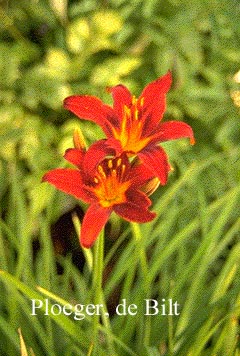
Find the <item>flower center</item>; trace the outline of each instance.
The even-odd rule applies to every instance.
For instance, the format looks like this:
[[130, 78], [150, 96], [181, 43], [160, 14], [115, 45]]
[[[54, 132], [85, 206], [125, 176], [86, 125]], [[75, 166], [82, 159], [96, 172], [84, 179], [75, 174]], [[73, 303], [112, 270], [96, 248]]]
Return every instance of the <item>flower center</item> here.
[[142, 110], [144, 102], [144, 97], [139, 101], [134, 95], [132, 98], [132, 104], [130, 108], [124, 105], [123, 110], [123, 116], [120, 129], [119, 131], [114, 130], [113, 135], [114, 133], [115, 138], [121, 142], [123, 150], [131, 154], [135, 154], [142, 150], [147, 144], [150, 140], [149, 136], [146, 138], [142, 137], [143, 122], [142, 120]]
[[125, 195], [126, 191], [130, 185], [130, 181], [124, 181], [126, 165], [122, 163], [122, 158], [117, 158], [115, 159], [107, 159], [102, 162], [102, 164], [97, 167], [97, 173], [94, 178], [94, 184], [93, 191], [98, 199], [99, 203], [102, 207], [108, 207], [125, 202], [127, 197]]

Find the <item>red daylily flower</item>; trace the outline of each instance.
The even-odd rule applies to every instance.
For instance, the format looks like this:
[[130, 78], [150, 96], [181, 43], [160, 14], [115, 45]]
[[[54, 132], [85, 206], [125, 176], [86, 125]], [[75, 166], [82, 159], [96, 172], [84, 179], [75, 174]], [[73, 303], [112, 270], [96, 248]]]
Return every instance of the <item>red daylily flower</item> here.
[[78, 169], [63, 168], [51, 170], [44, 175], [43, 180], [49, 182], [58, 189], [90, 204], [82, 223], [80, 241], [81, 245], [88, 248], [92, 246], [100, 232], [106, 223], [112, 211], [115, 211], [118, 215], [127, 220], [142, 223], [151, 221], [157, 214], [148, 210], [152, 202], [141, 189], [145, 184], [147, 187], [149, 181], [154, 180], [152, 173], [136, 160], [130, 163], [126, 153], [114, 158], [105, 158], [105, 152], [112, 155], [112, 149], [108, 147], [105, 140], [100, 140], [95, 143], [86, 151], [81, 148], [73, 148], [67, 150], [64, 157], [70, 162], [75, 165]]
[[141, 160], [153, 173], [153, 175], [159, 178], [161, 184], [166, 184], [170, 167], [166, 153], [163, 148], [158, 145], [161, 142], [186, 137], [190, 138], [190, 142], [194, 144], [194, 137], [192, 129], [188, 124], [180, 121], [170, 121], [162, 123], [161, 121], [166, 108], [166, 95], [171, 85], [171, 72], [166, 74], [146, 86], [138, 99], [131, 95], [130, 91], [123, 85], [118, 85], [109, 89], [113, 99], [113, 107], [105, 104], [97, 97], [85, 95], [80, 96], [76, 95], [68, 97], [64, 101], [64, 107], [72, 112], [82, 119], [86, 119], [97, 123], [103, 130], [107, 137], [108, 145], [115, 149], [117, 154], [124, 152], [129, 156], [137, 155]]

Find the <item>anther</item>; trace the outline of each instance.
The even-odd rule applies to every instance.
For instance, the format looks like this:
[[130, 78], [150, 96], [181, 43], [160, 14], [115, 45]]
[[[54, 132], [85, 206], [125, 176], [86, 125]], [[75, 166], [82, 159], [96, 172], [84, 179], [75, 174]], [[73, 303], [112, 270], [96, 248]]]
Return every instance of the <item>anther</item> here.
[[129, 118], [131, 112], [130, 108], [125, 105], [124, 106], [124, 110], [125, 116], [126, 114]]
[[106, 175], [101, 165], [98, 166], [98, 171], [100, 174], [101, 175], [105, 178], [106, 178]]
[[117, 161], [117, 167], [119, 167], [121, 165], [122, 161], [122, 159], [120, 157]]
[[132, 105], [136, 105], [137, 101], [136, 97], [135, 96], [134, 94], [132, 97]]
[[124, 163], [121, 167], [121, 170], [119, 174], [119, 181], [122, 181], [123, 179], [124, 174], [126, 167], [126, 166]]
[[99, 180], [95, 177], [94, 176], [94, 181], [96, 184], [99, 183]]
[[108, 162], [108, 166], [110, 170], [113, 166], [113, 165], [111, 158]]
[[137, 108], [136, 110], [135, 108], [134, 115], [135, 120], [138, 120], [138, 116], [139, 112]]

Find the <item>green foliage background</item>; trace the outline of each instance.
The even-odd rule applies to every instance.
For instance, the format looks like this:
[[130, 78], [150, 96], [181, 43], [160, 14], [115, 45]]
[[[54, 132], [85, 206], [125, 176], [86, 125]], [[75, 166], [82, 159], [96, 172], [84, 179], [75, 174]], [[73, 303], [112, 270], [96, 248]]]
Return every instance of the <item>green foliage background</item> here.
[[[0, 190], [1, 208], [0, 237], [0, 354], [4, 356], [20, 355], [20, 344], [17, 329], [21, 328], [28, 350], [32, 349], [36, 356], [80, 355], [197, 356], [240, 356], [239, 335], [240, 293], [239, 271], [240, 267], [239, 214], [240, 150], [239, 111], [240, 104], [239, 73], [240, 8], [238, 0], [132, 0], [84, 0], [80, 1], [62, 0], [1, 0], [0, 5]], [[49, 318], [41, 314], [37, 317], [30, 316], [30, 299], [51, 296], [51, 300], [61, 303], [90, 303], [94, 293], [91, 289], [91, 263], [92, 256], [74, 255], [80, 250], [77, 234], [72, 230], [66, 237], [58, 230], [57, 242], [53, 242], [53, 227], [62, 215], [76, 210], [76, 204], [84, 211], [84, 205], [40, 182], [42, 176], [47, 170], [65, 165], [62, 156], [65, 149], [72, 146], [72, 130], [80, 125], [89, 144], [103, 135], [95, 125], [80, 121], [62, 108], [62, 101], [66, 96], [79, 93], [96, 95], [106, 102], [112, 103], [104, 88], [122, 82], [137, 96], [147, 83], [166, 73], [170, 69], [175, 80], [168, 96], [168, 104], [165, 119], [183, 120], [192, 126], [196, 137], [196, 145], [192, 148], [185, 139], [164, 144], [174, 169], [166, 187], [160, 188], [154, 195], [154, 210], [158, 212], [158, 218], [152, 223], [141, 225], [139, 230], [113, 216], [106, 232], [106, 273], [104, 291], [107, 303], [124, 298], [140, 306], [146, 296], [177, 300], [181, 306], [181, 314], [177, 317], [156, 316], [148, 318], [139, 313], [136, 317], [112, 315], [109, 323], [103, 322], [99, 344], [91, 348], [91, 320], [76, 321], [66, 316]], [[64, 236], [64, 247], [58, 240]], [[66, 223], [73, 226], [71, 216]]]

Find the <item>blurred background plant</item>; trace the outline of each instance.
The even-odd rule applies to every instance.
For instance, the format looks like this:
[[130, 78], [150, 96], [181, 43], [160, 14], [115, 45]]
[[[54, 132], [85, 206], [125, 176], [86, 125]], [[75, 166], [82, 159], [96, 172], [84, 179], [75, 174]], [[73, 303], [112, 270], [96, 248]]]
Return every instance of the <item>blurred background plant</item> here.
[[[237, 230], [239, 223], [237, 211], [238, 183], [240, 179], [239, 146], [240, 70], [239, 66], [240, 6], [237, 0], [188, 1], [184, 0], [80, 0], [0, 0], [0, 188], [1, 210], [0, 237], [0, 267], [15, 277], [0, 287], [0, 354], [10, 356], [20, 351], [17, 329], [21, 327], [25, 339], [37, 355], [87, 355], [88, 341], [79, 344], [70, 324], [64, 329], [65, 322], [59, 321], [57, 329], [45, 319], [33, 320], [28, 314], [28, 303], [21, 294], [31, 297], [36, 283], [73, 302], [89, 299], [89, 272], [80, 249], [72, 221], [72, 214], [83, 217], [84, 205], [40, 182], [43, 174], [49, 169], [65, 165], [62, 156], [65, 149], [72, 146], [72, 134], [75, 127], [81, 126], [88, 144], [102, 136], [100, 129], [91, 123], [81, 122], [62, 108], [62, 99], [71, 94], [94, 94], [110, 104], [111, 99], [104, 88], [120, 83], [127, 85], [137, 96], [146, 84], [171, 70], [174, 80], [168, 99], [165, 120], [183, 120], [193, 127], [197, 143], [193, 148], [184, 140], [164, 144], [175, 170], [171, 175], [168, 185], [153, 195], [159, 216], [156, 222], [140, 229], [153, 236], [144, 246], [148, 252], [157, 246], [149, 262], [149, 271], [152, 271], [153, 293], [164, 298], [171, 292], [182, 302], [189, 297], [184, 316], [175, 327], [170, 320], [160, 320], [165, 329], [158, 334], [157, 318], [147, 330], [149, 339], [144, 338], [136, 331], [137, 319], [126, 324], [125, 333], [120, 338], [132, 351], [120, 349], [118, 355], [139, 353], [144, 355], [239, 355], [237, 345], [240, 286], [236, 279], [239, 268]], [[109, 237], [106, 242], [109, 265], [106, 269], [106, 295], [108, 299], [122, 280], [126, 280], [123, 291], [130, 289], [133, 276], [123, 268], [135, 244], [126, 245], [124, 238], [131, 233], [126, 225], [113, 216], [107, 230]], [[195, 297], [200, 285], [190, 286], [186, 272], [178, 282], [182, 269], [188, 261], [192, 261], [187, 270], [193, 276], [201, 261], [206, 268], [198, 281], [206, 287], [211, 280], [212, 286], [201, 302]], [[203, 309], [213, 299], [208, 319], [193, 320], [196, 304]], [[201, 256], [220, 244], [222, 246], [211, 260], [203, 262]], [[238, 312], [225, 322], [223, 318], [229, 305], [236, 306], [238, 300]], [[113, 334], [120, 333], [122, 321], [112, 316]], [[231, 297], [224, 297], [220, 291], [221, 281], [226, 283], [225, 293], [231, 286]], [[139, 276], [130, 296], [137, 297], [135, 287], [142, 289], [143, 281]], [[114, 256], [115, 246], [113, 242], [118, 236], [119, 262]], [[189, 227], [191, 242], [179, 232]], [[106, 354], [104, 341], [97, 355]], [[221, 301], [218, 314], [215, 304], [219, 297]], [[160, 259], [164, 250], [166, 259], [163, 266]], [[87, 341], [91, 334], [88, 329], [83, 336]], [[114, 298], [124, 297], [125, 292], [119, 293]], [[219, 326], [214, 332], [213, 326], [218, 320]], [[200, 340], [198, 345], [188, 341]], [[63, 336], [59, 344], [57, 334]], [[142, 338], [146, 348], [141, 347]], [[15, 290], [16, 285], [22, 293]], [[71, 338], [75, 341], [69, 346]], [[134, 271], [138, 271], [137, 262]], [[20, 287], [20, 281], [26, 284]], [[31, 291], [25, 289], [31, 285]]]

